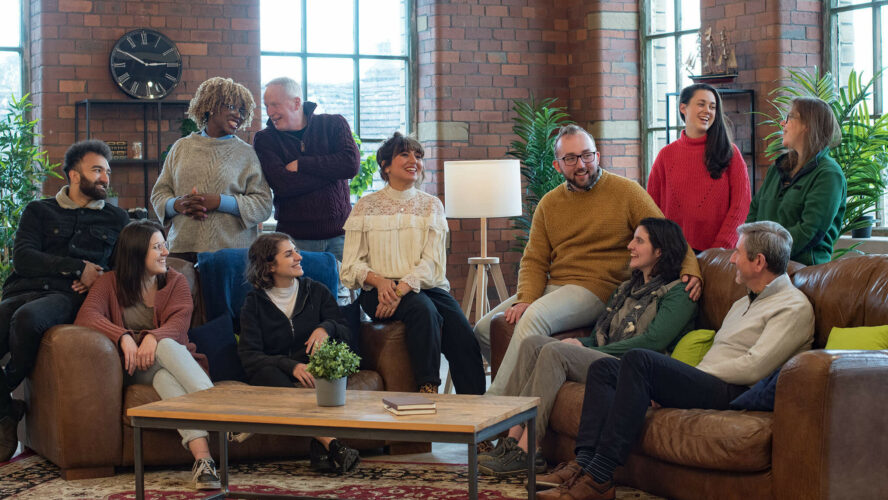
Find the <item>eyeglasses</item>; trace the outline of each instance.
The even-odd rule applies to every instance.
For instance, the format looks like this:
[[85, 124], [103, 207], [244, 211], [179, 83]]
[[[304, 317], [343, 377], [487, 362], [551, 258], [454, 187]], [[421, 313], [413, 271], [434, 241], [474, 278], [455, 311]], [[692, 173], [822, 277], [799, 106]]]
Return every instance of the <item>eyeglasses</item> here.
[[798, 120], [800, 117], [799, 113], [795, 112], [792, 112], [787, 114], [783, 122], [787, 122], [791, 120]]
[[163, 248], [169, 250], [170, 245], [168, 241], [163, 241], [165, 242], [160, 242], [150, 246], [150, 249], [155, 251], [158, 252], [163, 252]]
[[572, 154], [565, 155], [564, 157], [559, 158], [565, 165], [572, 166], [577, 164], [577, 160], [581, 158], [584, 163], [591, 163], [596, 158], [599, 153], [598, 151], [592, 151], [590, 152], [584, 152], [579, 156]]
[[241, 107], [239, 108], [234, 105], [230, 104], [226, 104], [222, 107], [230, 111], [237, 111], [240, 116], [242, 117], [246, 117], [247, 111], [245, 107]]

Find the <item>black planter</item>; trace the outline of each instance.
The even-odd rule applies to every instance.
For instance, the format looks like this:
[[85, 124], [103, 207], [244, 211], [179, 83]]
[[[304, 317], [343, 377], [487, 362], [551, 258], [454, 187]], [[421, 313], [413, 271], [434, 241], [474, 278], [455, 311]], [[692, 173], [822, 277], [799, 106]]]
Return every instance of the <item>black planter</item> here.
[[867, 226], [852, 230], [851, 234], [852, 238], [856, 238], [865, 239], [871, 237], [873, 221], [874, 221], [874, 216], [870, 215], [865, 215], [860, 217], [855, 221], [867, 221], [869, 222]]

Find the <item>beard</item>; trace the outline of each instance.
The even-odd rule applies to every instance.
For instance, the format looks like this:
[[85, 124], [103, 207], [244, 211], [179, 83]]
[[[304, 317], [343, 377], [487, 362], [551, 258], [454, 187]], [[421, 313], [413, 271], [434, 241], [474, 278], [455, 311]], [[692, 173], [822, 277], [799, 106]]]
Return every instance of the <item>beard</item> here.
[[589, 167], [585, 168], [589, 171], [589, 175], [584, 182], [578, 182], [577, 180], [576, 171], [569, 177], [562, 172], [562, 175], [566, 182], [576, 190], [580, 191], [584, 191], [589, 190], [597, 178], [598, 171], [593, 172]]
[[105, 200], [107, 197], [107, 184], [100, 182], [91, 182], [82, 176], [79, 184], [80, 192], [94, 200]]

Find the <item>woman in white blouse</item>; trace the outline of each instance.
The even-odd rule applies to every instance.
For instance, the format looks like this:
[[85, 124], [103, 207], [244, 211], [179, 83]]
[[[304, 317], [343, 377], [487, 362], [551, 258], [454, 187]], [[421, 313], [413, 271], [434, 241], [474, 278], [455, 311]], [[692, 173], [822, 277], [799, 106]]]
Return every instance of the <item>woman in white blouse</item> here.
[[415, 140], [397, 133], [384, 142], [376, 154], [381, 176], [388, 184], [385, 188], [360, 199], [345, 223], [345, 240], [341, 273], [342, 284], [352, 289], [363, 288], [359, 300], [362, 308], [374, 320], [395, 319], [405, 323], [407, 334], [407, 347], [413, 364], [412, 369], [420, 392], [437, 392], [440, 381], [440, 359], [442, 352], [448, 360], [456, 392], [464, 394], [482, 394], [486, 390], [480, 350], [471, 327], [456, 301], [449, 293], [449, 283], [445, 276], [446, 264], [445, 239], [448, 229], [443, 207], [439, 199], [416, 188], [423, 178], [422, 161], [424, 154], [422, 146]]

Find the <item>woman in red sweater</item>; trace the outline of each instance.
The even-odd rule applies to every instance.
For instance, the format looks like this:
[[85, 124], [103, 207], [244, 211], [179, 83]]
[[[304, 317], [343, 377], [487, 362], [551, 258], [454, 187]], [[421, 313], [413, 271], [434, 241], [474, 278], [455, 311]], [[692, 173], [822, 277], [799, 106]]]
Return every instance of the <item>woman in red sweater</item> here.
[[666, 216], [681, 226], [690, 246], [697, 252], [710, 248], [733, 248], [737, 240], [736, 228], [745, 221], [750, 205], [750, 185], [745, 162], [738, 148], [731, 142], [726, 125], [720, 97], [714, 88], [706, 84], [695, 84], [682, 89], [679, 100], [679, 113], [686, 125], [679, 139], [665, 146], [658, 155], [653, 165], [648, 181], [647, 191]]
[[[169, 253], [162, 226], [153, 221], [141, 220], [129, 224], [121, 231], [112, 258], [113, 271], [103, 275], [94, 283], [75, 320], [75, 324], [91, 328], [103, 333], [118, 346], [122, 359], [125, 384], [151, 384], [163, 400], [206, 389], [213, 386], [206, 372], [206, 357], [195, 352], [195, 345], [188, 342], [187, 334], [192, 314], [193, 304], [188, 283], [183, 275], [167, 267], [166, 258]], [[209, 449], [206, 430], [179, 430], [183, 444], [194, 455], [193, 480], [196, 489], [219, 489], [220, 481]]]

